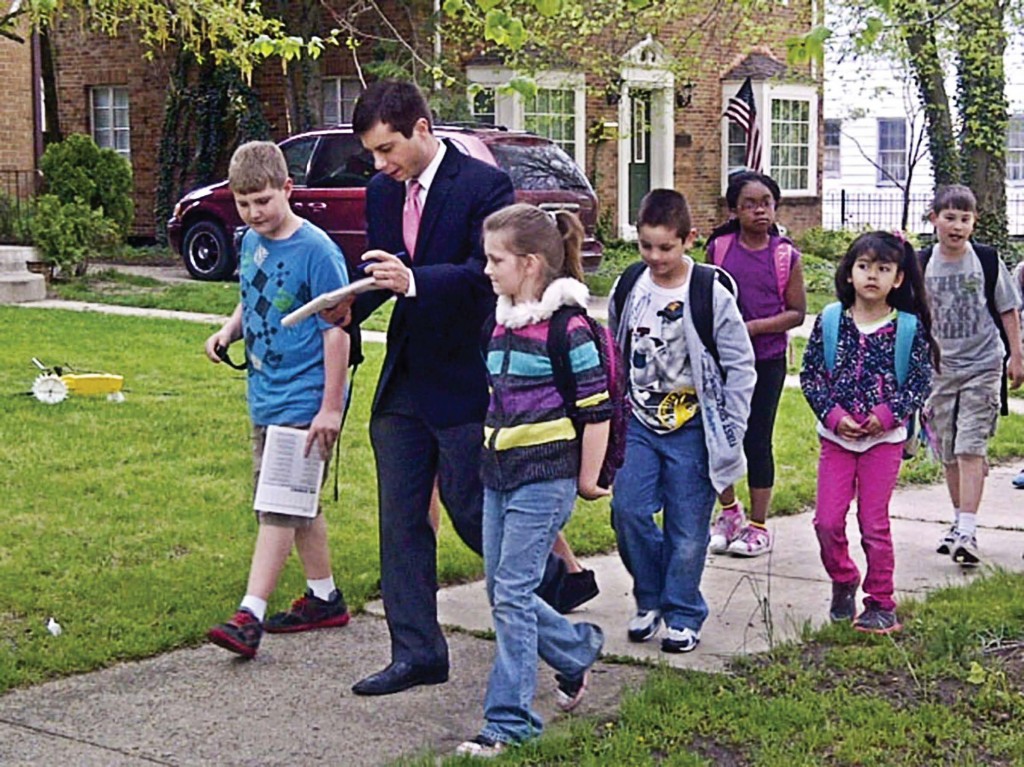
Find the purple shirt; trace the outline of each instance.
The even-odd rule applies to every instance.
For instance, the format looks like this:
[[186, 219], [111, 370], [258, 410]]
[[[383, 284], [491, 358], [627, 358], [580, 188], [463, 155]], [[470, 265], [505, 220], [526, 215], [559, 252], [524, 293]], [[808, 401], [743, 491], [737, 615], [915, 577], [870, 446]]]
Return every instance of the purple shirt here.
[[[738, 304], [744, 321], [773, 317], [785, 311], [786, 305], [779, 293], [774, 261], [773, 250], [780, 238], [774, 235], [766, 249], [751, 251], [741, 245], [737, 236], [726, 254], [721, 266], [734, 278], [738, 287]], [[756, 361], [785, 358], [788, 340], [787, 334], [783, 332], [755, 335], [752, 340]], [[799, 252], [793, 247], [790, 274], [799, 257]]]

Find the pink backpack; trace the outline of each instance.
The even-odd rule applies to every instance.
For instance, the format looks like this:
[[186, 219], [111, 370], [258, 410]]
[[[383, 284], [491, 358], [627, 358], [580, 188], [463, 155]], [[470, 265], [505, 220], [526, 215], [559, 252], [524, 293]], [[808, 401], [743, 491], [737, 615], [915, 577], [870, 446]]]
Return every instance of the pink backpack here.
[[[778, 295], [785, 306], [785, 294], [788, 284], [790, 273], [793, 249], [792, 243], [784, 237], [774, 236], [775, 244], [773, 255]], [[732, 232], [715, 238], [711, 244], [710, 255], [712, 264], [721, 267], [728, 252], [738, 237], [738, 233]]]

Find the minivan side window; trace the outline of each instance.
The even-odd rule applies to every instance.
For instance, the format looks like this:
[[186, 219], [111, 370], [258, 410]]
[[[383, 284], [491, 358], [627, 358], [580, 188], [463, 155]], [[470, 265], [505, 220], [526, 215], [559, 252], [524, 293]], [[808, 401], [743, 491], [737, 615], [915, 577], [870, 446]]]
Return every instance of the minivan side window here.
[[305, 186], [308, 172], [310, 158], [317, 141], [317, 137], [307, 137], [280, 144], [281, 148], [284, 154], [290, 178], [295, 186]]
[[503, 143], [493, 142], [489, 146], [499, 166], [509, 174], [516, 190], [538, 191], [570, 189], [587, 192], [591, 189], [589, 182], [571, 157], [555, 144], [539, 143]]
[[340, 188], [365, 187], [376, 173], [371, 153], [364, 149], [358, 137], [351, 135], [338, 134], [322, 136], [310, 167], [308, 182], [308, 187]]

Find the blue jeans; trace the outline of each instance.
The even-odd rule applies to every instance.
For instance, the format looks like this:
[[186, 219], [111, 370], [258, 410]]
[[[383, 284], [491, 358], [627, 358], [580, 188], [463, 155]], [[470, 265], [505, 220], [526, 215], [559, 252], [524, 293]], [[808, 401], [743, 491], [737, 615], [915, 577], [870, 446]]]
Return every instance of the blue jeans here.
[[[634, 595], [639, 611], [660, 610], [667, 626], [676, 629], [688, 628], [699, 632], [709, 612], [700, 588], [709, 538], [710, 519], [716, 496], [708, 471], [708, 455], [699, 418], [679, 430], [666, 434], [656, 434], [632, 417], [627, 432], [625, 463], [616, 476], [612, 506], [613, 522], [620, 554], [634, 581]], [[654, 514], [663, 510], [663, 530], [655, 523]]]
[[577, 486], [575, 478], [531, 483], [510, 491], [484, 489], [483, 540], [486, 586], [497, 637], [495, 661], [490, 676], [485, 701], [485, 724], [482, 735], [510, 744], [540, 735], [543, 723], [532, 707], [536, 684], [538, 655], [559, 673], [571, 679], [579, 679], [598, 658], [604, 640], [599, 627], [587, 623], [573, 624], [535, 595], [557, 534], [568, 520], [575, 501]]

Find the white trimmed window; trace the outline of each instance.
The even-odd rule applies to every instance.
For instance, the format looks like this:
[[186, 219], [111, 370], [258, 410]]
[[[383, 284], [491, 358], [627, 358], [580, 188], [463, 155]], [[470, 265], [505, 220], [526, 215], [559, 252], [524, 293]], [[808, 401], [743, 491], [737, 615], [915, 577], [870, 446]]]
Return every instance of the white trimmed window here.
[[[816, 196], [818, 192], [817, 164], [818, 160], [818, 96], [813, 86], [755, 81], [752, 86], [762, 147], [762, 171], [776, 180], [784, 197], [803, 196]], [[723, 116], [721, 123], [721, 194], [725, 196], [729, 173], [746, 165], [746, 134], [740, 126]], [[727, 104], [740, 88], [740, 82], [730, 82], [722, 87], [722, 105]]]
[[519, 93], [506, 87], [515, 78], [515, 72], [499, 67], [473, 65], [467, 68], [467, 78], [471, 85], [467, 94], [474, 117], [477, 121], [503, 125], [514, 130], [527, 130], [549, 138], [563, 149], [581, 167], [585, 166], [586, 140], [585, 130], [586, 102], [585, 80], [582, 74], [554, 71], [538, 73], [534, 78], [538, 90], [532, 97], [526, 98]]
[[1007, 180], [1016, 184], [1024, 183], [1024, 114], [1010, 116], [1008, 127], [1006, 162], [1006, 168]]
[[357, 100], [362, 91], [362, 85], [358, 79], [337, 77], [327, 77], [322, 79], [322, 118], [325, 125], [351, 122], [354, 107]]
[[533, 98], [526, 100], [524, 107], [524, 126], [526, 130], [548, 138], [558, 145], [572, 157], [576, 156], [576, 143], [575, 122], [576, 118], [574, 90], [566, 88], [539, 88]]
[[470, 92], [470, 109], [476, 122], [487, 125], [497, 125], [496, 102], [496, 87], [481, 86]]
[[773, 98], [771, 102], [771, 131], [770, 174], [784, 191], [808, 190], [812, 186], [811, 178], [813, 171], [810, 162], [811, 114], [809, 100]]
[[877, 186], [894, 186], [906, 180], [907, 172], [907, 141], [906, 120], [902, 118], [879, 118], [878, 123], [877, 180]]
[[89, 89], [90, 99], [90, 113], [93, 139], [100, 148], [110, 148], [130, 161], [130, 153], [129, 93], [127, 87], [103, 86], [95, 86]]
[[825, 119], [824, 124], [824, 144], [823, 173], [826, 178], [841, 178], [841, 119]]

